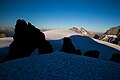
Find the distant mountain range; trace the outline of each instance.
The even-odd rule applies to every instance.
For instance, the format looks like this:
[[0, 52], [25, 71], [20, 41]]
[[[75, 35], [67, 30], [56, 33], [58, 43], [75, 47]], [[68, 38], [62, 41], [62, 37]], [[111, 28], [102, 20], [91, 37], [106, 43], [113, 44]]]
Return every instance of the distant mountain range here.
[[83, 35], [86, 36], [93, 37], [98, 39], [100, 37], [98, 35], [92, 32], [85, 30], [87, 29], [74, 27], [69, 29], [70, 30]]
[[[14, 27], [10, 27], [0, 26], [0, 38], [9, 37], [13, 37], [14, 33]], [[47, 31], [52, 29], [40, 29], [41, 31], [42, 32]]]
[[[13, 37], [14, 33], [14, 27], [10, 27], [0, 26], [0, 36], [3, 37]], [[98, 38], [100, 37], [96, 34], [92, 32], [85, 30], [87, 29], [74, 27], [72, 28], [69, 29], [69, 30], [79, 33], [86, 36]], [[52, 29], [40, 29], [42, 32], [47, 31]]]
[[[104, 33], [94, 33], [87, 30], [83, 28], [81, 28], [73, 27], [68, 30], [70, 30], [83, 35], [86, 36], [93, 37], [93, 38], [105, 41], [119, 45], [120, 45], [120, 26], [114, 26], [116, 27], [112, 27], [109, 29]], [[10, 27], [0, 26], [0, 38], [7, 37], [13, 37], [14, 33], [14, 27]], [[47, 31], [52, 29], [40, 29], [42, 32]]]
[[82, 28], [78, 28], [76, 27], [70, 28], [70, 30], [83, 35], [86, 36], [93, 37], [93, 38], [105, 41], [115, 44], [120, 45], [120, 26], [114, 26], [116, 27], [112, 27], [109, 29], [104, 33], [95, 33], [85, 30], [87, 29]]
[[14, 34], [14, 28], [12, 27], [8, 27], [0, 26], [0, 35], [4, 35], [3, 38], [4, 36], [8, 37], [12, 37]]

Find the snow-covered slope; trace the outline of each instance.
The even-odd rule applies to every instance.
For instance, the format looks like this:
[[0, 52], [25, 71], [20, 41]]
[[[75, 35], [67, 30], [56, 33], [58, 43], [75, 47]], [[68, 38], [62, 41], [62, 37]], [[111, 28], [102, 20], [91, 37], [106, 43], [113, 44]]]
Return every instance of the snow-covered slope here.
[[8, 49], [9, 44], [13, 41], [12, 37], [8, 37], [10, 38], [0, 38], [0, 61], [8, 54], [9, 48]]
[[116, 49], [120, 51], [120, 46], [116, 45], [117, 44], [112, 44], [108, 42], [96, 39], [93, 38], [96, 42], [109, 46]]
[[8, 37], [10, 38], [0, 38], [0, 48], [4, 47], [9, 46], [9, 44], [13, 41], [12, 37]]
[[62, 38], [65, 36], [70, 37], [76, 49], [80, 49], [82, 52], [83, 53], [89, 50], [96, 50], [100, 51], [100, 58], [103, 59], [107, 59], [107, 60], [111, 58], [112, 54], [116, 53], [120, 53], [120, 47], [116, 45], [110, 44], [112, 43], [107, 43], [103, 41], [98, 40], [85, 36], [80, 35], [76, 33], [72, 32], [68, 30], [50, 30], [52, 31], [43, 32], [46, 34], [46, 38], [49, 40], [50, 40], [51, 43], [55, 52], [55, 50], [60, 50], [63, 44], [63, 42]]
[[[83, 36], [81, 35], [76, 33], [69, 30], [49, 30], [51, 31], [46, 31], [44, 32], [47, 40], [49, 40], [53, 47], [54, 51], [53, 53], [43, 55], [39, 55], [37, 54], [37, 50], [35, 50], [35, 55], [33, 51], [33, 53], [30, 57], [13, 60], [3, 63], [0, 64], [0, 80], [120, 80], [120, 64], [114, 62], [108, 61], [112, 54], [116, 53], [120, 53], [120, 49], [119, 46], [105, 43], [105, 42], [90, 38], [91, 37]], [[83, 53], [89, 50], [99, 50], [100, 52], [100, 57], [98, 58], [92, 58], [81, 55], [70, 54], [58, 51], [61, 49], [63, 42], [63, 37], [70, 37], [71, 40], [76, 49], [80, 49], [82, 52]], [[8, 45], [12, 42], [12, 38], [8, 38], [6, 39], [0, 39], [0, 45], [1, 43], [0, 50], [0, 57], [3, 57], [8, 54]]]
[[91, 58], [83, 56], [81, 56], [70, 54], [65, 53], [61, 52], [54, 52], [54, 53], [43, 55], [39, 55], [26, 58], [15, 60], [0, 64], [0, 80], [119, 80], [120, 78], [120, 64], [108, 61], [96, 59], [95, 58]]
[[46, 39], [50, 40], [54, 40], [61, 39], [65, 37], [70, 37], [72, 35], [81, 35], [83, 34], [79, 34], [70, 30], [60, 29], [56, 29], [58, 30], [53, 30], [45, 31], [44, 34], [45, 32]]
[[[91, 38], [86, 36], [74, 35], [75, 36], [71, 36], [70, 38], [72, 41], [72, 42], [76, 49], [80, 49], [82, 53], [84, 53], [89, 50], [96, 50], [100, 51], [100, 55], [99, 58], [109, 60], [111, 58], [112, 54], [116, 53], [120, 53], [120, 51], [110, 46], [105, 45], [97, 42], [92, 39]], [[55, 50], [60, 50], [61, 49], [63, 44], [63, 40], [61, 39], [59, 40], [50, 40], [51, 43], [55, 52]]]
[[[52, 30], [46, 31], [44, 32], [47, 40], [56, 40], [61, 39], [65, 37], [69, 37], [73, 35], [78, 35], [83, 36], [83, 34], [80, 34], [70, 30], [58, 29], [56, 30]], [[98, 39], [90, 38], [97, 42], [101, 44], [103, 44], [114, 48], [120, 51], [120, 46], [106, 42], [107, 41], [96, 40]]]

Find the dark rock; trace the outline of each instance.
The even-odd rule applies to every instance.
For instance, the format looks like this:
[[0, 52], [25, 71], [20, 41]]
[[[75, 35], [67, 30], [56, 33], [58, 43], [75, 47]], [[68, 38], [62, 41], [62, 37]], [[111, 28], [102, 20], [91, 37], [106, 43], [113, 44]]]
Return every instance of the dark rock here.
[[38, 29], [30, 23], [28, 21], [28, 25], [24, 20], [19, 20], [21, 19], [17, 20], [15, 27], [15, 33], [13, 39], [15, 40], [10, 44], [9, 49], [9, 54], [5, 57], [6, 58], [2, 60], [4, 61], [2, 62], [7, 61], [14, 59], [26, 57], [30, 56], [33, 51], [34, 51], [37, 47], [39, 51], [40, 49], [40, 54], [43, 54], [48, 53], [53, 51], [51, 44], [46, 40], [45, 41], [45, 37], [44, 33], [40, 32], [40, 30]]
[[96, 33], [93, 38], [98, 39], [99, 39], [99, 37]]
[[113, 27], [106, 31], [99, 39], [105, 41], [119, 45], [120, 37], [120, 26], [115, 26], [117, 27]]
[[74, 31], [79, 30], [77, 27], [73, 27], [68, 30], [70, 30]]
[[115, 54], [114, 53], [110, 59], [110, 61], [114, 61], [115, 62], [120, 63], [120, 54], [116, 53]]
[[38, 46], [39, 51], [40, 49], [40, 54], [44, 54], [53, 52], [53, 49], [49, 41], [43, 40], [42, 39]]
[[100, 52], [96, 50], [90, 50], [86, 52], [85, 51], [84, 56], [88, 56], [91, 57], [98, 58], [100, 54]]
[[73, 44], [72, 43], [71, 39], [66, 37], [63, 39], [63, 45], [61, 50], [59, 51], [61, 51], [74, 54], [82, 55], [82, 54], [80, 50], [76, 50]]

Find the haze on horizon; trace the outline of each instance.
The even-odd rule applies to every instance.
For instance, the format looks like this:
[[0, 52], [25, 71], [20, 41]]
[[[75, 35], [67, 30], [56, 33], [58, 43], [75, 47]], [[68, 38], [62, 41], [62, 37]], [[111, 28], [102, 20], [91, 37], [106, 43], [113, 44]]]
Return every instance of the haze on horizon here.
[[103, 32], [110, 28], [111, 27], [120, 25], [120, 4], [119, 6], [120, 0], [0, 0], [0, 26], [14, 26], [17, 19], [23, 19], [30, 22], [36, 26], [36, 27], [43, 28], [49, 28], [47, 29], [54, 28], [63, 28], [68, 29], [75, 26], [79, 27], [83, 27], [88, 30], [90, 31], [99, 32]]

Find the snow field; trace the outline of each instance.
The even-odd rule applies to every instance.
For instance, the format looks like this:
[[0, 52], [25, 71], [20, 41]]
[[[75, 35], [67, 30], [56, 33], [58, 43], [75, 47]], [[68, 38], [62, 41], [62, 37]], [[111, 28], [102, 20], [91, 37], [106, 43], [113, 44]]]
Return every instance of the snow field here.
[[62, 52], [57, 52], [56, 50], [56, 52], [44, 55], [31, 56], [31, 57], [19, 59], [15, 60], [0, 64], [0, 80], [119, 80], [120, 78], [120, 64], [108, 61], [98, 59], [82, 56], [75, 55], [73, 54], [69, 54]]

